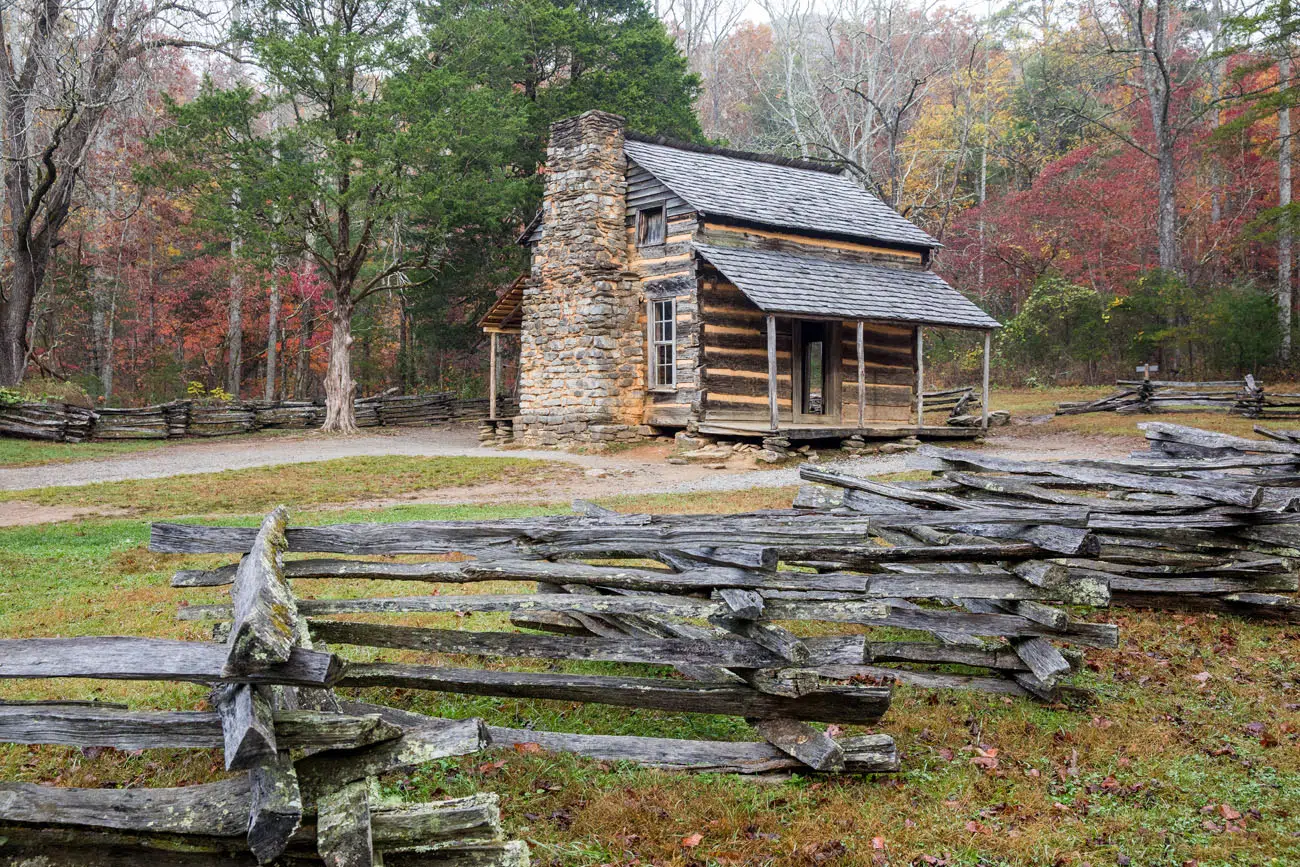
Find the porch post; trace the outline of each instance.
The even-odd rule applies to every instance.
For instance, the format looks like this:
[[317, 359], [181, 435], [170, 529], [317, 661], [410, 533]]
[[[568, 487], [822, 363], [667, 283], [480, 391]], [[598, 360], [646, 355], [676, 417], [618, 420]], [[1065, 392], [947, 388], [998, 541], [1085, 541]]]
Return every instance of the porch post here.
[[924, 400], [923, 396], [924, 376], [923, 341], [923, 329], [919, 324], [916, 328], [916, 344], [915, 348], [916, 362], [916, 406], [917, 426], [919, 430], [923, 425]]
[[769, 314], [767, 318], [767, 344], [768, 358], [770, 427], [773, 432], [778, 431], [779, 419], [777, 377], [778, 377], [776, 327], [775, 315]]
[[489, 393], [489, 411], [488, 420], [493, 421], [497, 420], [498, 361], [498, 334], [494, 330], [490, 335]]
[[990, 360], [991, 348], [991, 330], [985, 330], [984, 349], [982, 363], [982, 429], [987, 431], [989, 424]]
[[865, 376], [864, 343], [864, 324], [862, 320], [858, 320], [856, 324], [856, 343], [858, 387], [858, 428], [865, 427]]

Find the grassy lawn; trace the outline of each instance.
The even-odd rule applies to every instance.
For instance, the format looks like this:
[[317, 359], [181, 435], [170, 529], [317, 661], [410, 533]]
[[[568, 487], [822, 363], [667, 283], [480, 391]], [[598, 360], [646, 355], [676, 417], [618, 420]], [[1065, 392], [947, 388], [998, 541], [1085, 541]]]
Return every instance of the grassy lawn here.
[[94, 442], [73, 444], [6, 438], [0, 438], [0, 468], [44, 465], [119, 456], [166, 446], [167, 440], [148, 440], [113, 442]]
[[439, 489], [506, 482], [526, 492], [529, 485], [575, 477], [581, 470], [563, 463], [514, 458], [370, 456], [155, 479], [119, 481], [72, 487], [56, 487], [0, 492], [0, 500], [29, 502], [40, 505], [127, 509], [136, 514], [156, 516], [207, 514], [240, 514], [267, 510], [282, 502], [304, 507], [391, 498]]
[[[1136, 425], [1144, 421], [1162, 421], [1238, 435], [1255, 437], [1251, 429], [1256, 425], [1283, 429], [1300, 425], [1284, 420], [1252, 420], [1223, 411], [1206, 410], [1169, 412], [1149, 414], [1122, 414], [1114, 412], [1099, 412], [1055, 417], [1040, 424], [996, 429], [997, 436], [1034, 436], [1063, 433], [1099, 436], [1116, 436], [1142, 439], [1142, 433]], [[1015, 419], [1053, 414], [1059, 402], [1093, 400], [1115, 393], [1113, 385], [1096, 387], [993, 389], [990, 399], [991, 408], [1010, 411]], [[1284, 384], [1275, 389], [1300, 392], [1300, 386]]]
[[[1091, 707], [1048, 706], [998, 697], [898, 687], [893, 707], [877, 729], [896, 737], [906, 770], [888, 779], [794, 777], [778, 784], [734, 777], [673, 774], [552, 755], [515, 752], [452, 759], [385, 784], [418, 799], [488, 790], [501, 793], [508, 832], [532, 842], [535, 863], [546, 865], [805, 865], [828, 864], [1070, 865], [1284, 865], [1300, 861], [1300, 629], [1209, 615], [1152, 614], [1118, 610], [1102, 615], [1121, 626], [1122, 646], [1116, 651], [1090, 651], [1080, 682], [1099, 694]], [[229, 557], [150, 554], [143, 520], [98, 520], [0, 531], [0, 636], [121, 634], [202, 639], [204, 624], [174, 620], [177, 605], [222, 601], [224, 588], [173, 590], [167, 584], [173, 569], [228, 563]], [[366, 691], [364, 697], [434, 714], [484, 716], [490, 723], [571, 731], [752, 740], [754, 733], [739, 719], [611, 708], [569, 702], [509, 700], [386, 689]], [[74, 785], [158, 785], [200, 782], [221, 775], [217, 751], [148, 751], [138, 754], [0, 745], [0, 778]], [[94, 681], [0, 681], [3, 698], [98, 698], [142, 708], [199, 708], [206, 694], [196, 685]], [[626, 511], [724, 511], [786, 505], [791, 489], [609, 500], [604, 503]], [[520, 516], [547, 512], [540, 506], [410, 506], [374, 511], [298, 513], [296, 523]], [[304, 597], [459, 591], [455, 587], [391, 582], [299, 581], [295, 590]], [[386, 622], [482, 629], [505, 624], [501, 614], [390, 617]], [[480, 659], [349, 649], [352, 658], [414, 659], [479, 666]], [[645, 669], [586, 663], [572, 670], [607, 673]], [[997, 757], [996, 768], [971, 764], [976, 749]], [[481, 592], [517, 592], [517, 583], [479, 586]]]

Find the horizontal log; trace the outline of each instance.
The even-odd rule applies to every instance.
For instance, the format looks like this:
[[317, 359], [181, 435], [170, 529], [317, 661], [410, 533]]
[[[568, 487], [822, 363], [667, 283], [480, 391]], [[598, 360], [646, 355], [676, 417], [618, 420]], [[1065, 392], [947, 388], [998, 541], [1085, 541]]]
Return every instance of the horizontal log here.
[[[654, 594], [617, 596], [557, 594], [532, 594], [390, 597], [303, 600], [298, 606], [303, 615], [316, 616], [363, 613], [506, 612], [547, 611], [565, 613], [628, 615], [652, 615], [685, 618], [729, 617], [730, 609], [724, 602]], [[881, 602], [856, 600], [813, 602], [773, 600], [766, 607], [766, 616], [774, 620], [829, 620], [839, 622], [873, 622], [886, 620], [889, 607]], [[229, 617], [231, 607], [223, 605], [196, 605], [179, 608], [178, 617], [183, 620], [218, 619]]]
[[[55, 744], [83, 747], [111, 747], [123, 750], [162, 748], [217, 748], [223, 746], [222, 727], [217, 713], [200, 711], [132, 711], [116, 708], [40, 703], [22, 705], [0, 705], [0, 741], [24, 744]], [[376, 715], [358, 716], [303, 710], [276, 710], [273, 715], [276, 741], [282, 748], [306, 750], [352, 749], [397, 738], [402, 732]]]
[[292, 686], [329, 686], [337, 680], [343, 669], [343, 662], [331, 654], [297, 648], [293, 650], [287, 662], [257, 671], [234, 674], [226, 672], [228, 649], [224, 644], [132, 637], [86, 637], [73, 638], [0, 639], [0, 678], [46, 678], [69, 677], [122, 680], [156, 680], [207, 683], [231, 682], [273, 684]]
[[952, 689], [985, 692], [1016, 697], [1027, 697], [1032, 694], [1013, 679], [974, 675], [963, 675], [938, 672], [896, 668], [874, 665], [840, 666], [821, 669], [823, 676], [841, 679], [866, 679], [889, 684], [905, 684], [927, 689]]
[[242, 838], [248, 830], [250, 789], [247, 774], [219, 782], [174, 788], [130, 789], [93, 789], [45, 786], [23, 783], [0, 783], [0, 823], [12, 822], [39, 825], [61, 825], [163, 834]]
[[1057, 462], [1026, 462], [988, 456], [974, 451], [923, 446], [916, 452], [921, 461], [908, 463], [922, 468], [957, 469], [971, 468], [983, 471], [1013, 473], [1047, 474], [1086, 484], [1112, 488], [1198, 497], [1237, 506], [1252, 507], [1258, 504], [1264, 493], [1259, 486], [1245, 484], [1209, 483], [1193, 480], [1117, 472], [1072, 466]]
[[746, 686], [615, 676], [493, 671], [398, 664], [355, 664], [340, 685], [360, 687], [384, 686], [478, 695], [587, 702], [683, 712], [725, 714], [762, 718], [782, 716], [813, 721], [870, 724], [879, 719], [889, 705], [889, 690], [872, 687], [829, 687], [823, 692], [794, 699], [762, 694]]
[[[436, 629], [393, 625], [313, 619], [310, 624], [313, 636], [329, 644], [346, 644], [464, 655], [516, 658], [594, 660], [627, 663], [709, 665], [749, 668], [762, 668], [783, 664], [783, 658], [751, 641], [734, 638], [719, 638], [704, 642], [694, 639], [669, 639], [628, 636], [617, 638], [589, 637], [559, 637], [510, 633]], [[860, 660], [864, 643], [860, 637], [848, 636], [821, 642], [828, 652], [819, 655], [815, 650], [813, 660], [841, 659], [846, 655], [841, 649], [855, 644]]]
[[[407, 580], [438, 583], [471, 583], [493, 581], [538, 581], [666, 592], [708, 591], [717, 588], [861, 591], [865, 584], [861, 575], [820, 575], [797, 572], [766, 572], [718, 567], [701, 567], [678, 572], [654, 569], [590, 565], [576, 562], [516, 561], [397, 563], [319, 559], [286, 562], [285, 576], [294, 580], [319, 578], [344, 579]], [[182, 570], [173, 577], [172, 587], [216, 586], [231, 582], [233, 570], [228, 566], [213, 570]]]
[[[488, 731], [492, 748], [513, 748], [517, 745], [535, 743], [546, 751], [571, 753], [606, 762], [629, 762], [644, 766], [670, 770], [715, 773], [757, 774], [811, 770], [807, 765], [765, 742], [726, 742], [628, 736], [577, 734], [489, 726]], [[844, 773], [889, 773], [899, 770], [899, 761], [892, 737], [885, 735], [868, 735], [838, 740], [844, 755]]]

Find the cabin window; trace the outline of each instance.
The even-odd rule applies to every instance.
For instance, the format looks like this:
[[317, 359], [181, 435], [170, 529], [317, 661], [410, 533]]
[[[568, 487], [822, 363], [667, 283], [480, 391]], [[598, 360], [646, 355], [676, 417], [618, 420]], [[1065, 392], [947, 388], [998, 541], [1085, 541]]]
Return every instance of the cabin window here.
[[665, 243], [666, 237], [666, 207], [662, 205], [655, 207], [645, 208], [638, 211], [637, 222], [637, 246], [643, 246], [660, 245]]
[[649, 305], [650, 309], [651, 364], [650, 368], [652, 388], [672, 388], [676, 386], [676, 299], [652, 300]]

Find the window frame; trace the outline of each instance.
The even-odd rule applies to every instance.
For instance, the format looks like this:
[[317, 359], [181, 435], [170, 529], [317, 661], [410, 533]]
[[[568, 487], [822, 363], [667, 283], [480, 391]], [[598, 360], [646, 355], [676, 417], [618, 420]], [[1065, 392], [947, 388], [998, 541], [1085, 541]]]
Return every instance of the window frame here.
[[[642, 208], [637, 210], [636, 235], [637, 247], [663, 246], [666, 242], [667, 236], [667, 205], [663, 203]], [[657, 240], [649, 240], [650, 217], [656, 213], [659, 217], [659, 224], [662, 228], [662, 236]]]
[[[677, 297], [647, 299], [648, 375], [651, 390], [673, 391], [678, 387], [677, 372], [678, 355], [677, 350]], [[660, 365], [659, 350], [665, 346], [668, 350], [670, 360], [666, 366], [671, 372], [669, 381], [660, 381]], [[661, 338], [660, 323], [665, 323], [670, 330], [669, 336]], [[662, 305], [667, 305], [667, 317], [662, 319], [658, 318]]]

